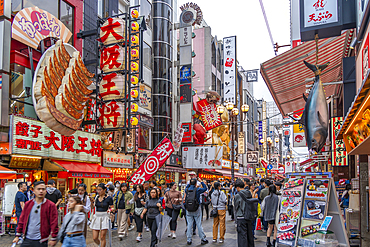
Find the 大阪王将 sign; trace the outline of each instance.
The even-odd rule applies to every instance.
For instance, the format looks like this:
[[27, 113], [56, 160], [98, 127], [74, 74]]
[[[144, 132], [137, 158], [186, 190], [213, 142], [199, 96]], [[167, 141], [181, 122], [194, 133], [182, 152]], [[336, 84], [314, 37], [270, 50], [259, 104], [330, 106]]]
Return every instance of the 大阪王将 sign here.
[[65, 159], [86, 161], [99, 163], [101, 160], [101, 152], [102, 152], [100, 136], [95, 134], [81, 131], [76, 131], [73, 135], [69, 136], [60, 135], [60, 134], [50, 129], [42, 122], [21, 117], [12, 115], [11, 118], [10, 145], [12, 154], [18, 154]]

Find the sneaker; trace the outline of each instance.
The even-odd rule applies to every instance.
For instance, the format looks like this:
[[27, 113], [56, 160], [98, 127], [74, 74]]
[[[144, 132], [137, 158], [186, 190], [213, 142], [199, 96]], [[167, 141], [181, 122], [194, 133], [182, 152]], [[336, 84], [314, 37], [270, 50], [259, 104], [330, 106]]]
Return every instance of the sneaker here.
[[169, 233], [168, 237], [172, 237], [172, 233]]
[[146, 228], [146, 232], [149, 232], [150, 230], [146, 225], [145, 230]]
[[215, 243], [217, 242], [217, 239], [214, 239], [212, 240], [214, 244]]
[[172, 235], [172, 239], [176, 239], [176, 234], [174, 232]]
[[136, 227], [132, 224], [131, 224], [128, 229], [128, 231], [130, 231], [134, 229]]
[[120, 235], [118, 236], [120, 241], [122, 241], [124, 236], [125, 235]]
[[220, 238], [219, 243], [224, 243], [224, 241], [225, 240], [221, 239]]
[[194, 230], [193, 235], [196, 235], [196, 232]]
[[137, 242], [141, 242], [142, 239], [139, 235], [136, 239]]
[[192, 243], [192, 241], [187, 241], [187, 245], [191, 245]]
[[201, 240], [201, 245], [204, 245], [209, 243], [207, 239], [203, 240]]

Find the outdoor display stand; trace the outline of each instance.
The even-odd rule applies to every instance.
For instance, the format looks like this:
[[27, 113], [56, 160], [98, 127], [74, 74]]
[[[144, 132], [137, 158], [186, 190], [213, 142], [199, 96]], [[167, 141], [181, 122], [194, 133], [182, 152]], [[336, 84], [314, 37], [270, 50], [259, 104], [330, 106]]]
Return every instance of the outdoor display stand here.
[[284, 189], [280, 205], [277, 240], [279, 246], [317, 246], [349, 246], [348, 238], [346, 232], [343, 219], [339, 205], [334, 182], [330, 174], [304, 173], [298, 174], [290, 174], [290, 178], [288, 182], [284, 184]]

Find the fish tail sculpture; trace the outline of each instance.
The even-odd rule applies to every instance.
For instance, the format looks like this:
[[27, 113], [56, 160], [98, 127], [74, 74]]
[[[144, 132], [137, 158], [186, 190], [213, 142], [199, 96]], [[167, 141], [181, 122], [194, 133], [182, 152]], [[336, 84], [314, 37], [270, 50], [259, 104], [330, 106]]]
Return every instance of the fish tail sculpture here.
[[314, 83], [312, 88], [307, 98], [303, 93], [303, 97], [306, 102], [304, 110], [301, 118], [298, 122], [304, 125], [306, 140], [309, 152], [313, 152], [320, 153], [325, 144], [328, 134], [328, 125], [329, 121], [328, 108], [325, 94], [322, 83], [320, 77], [321, 73], [329, 64], [329, 62], [323, 65], [316, 65], [310, 64], [305, 61], [304, 62], [305, 65], [314, 72], [315, 76]]

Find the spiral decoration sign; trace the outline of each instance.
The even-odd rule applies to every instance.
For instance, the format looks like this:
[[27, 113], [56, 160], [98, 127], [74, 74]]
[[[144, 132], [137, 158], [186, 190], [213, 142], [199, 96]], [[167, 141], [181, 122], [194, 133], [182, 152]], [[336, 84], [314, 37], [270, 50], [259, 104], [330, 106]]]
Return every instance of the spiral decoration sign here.
[[168, 138], [164, 138], [162, 141], [145, 160], [140, 166], [135, 173], [131, 176], [130, 180], [135, 184], [143, 184], [143, 183], [151, 178], [153, 174], [157, 172], [159, 168], [161, 168], [166, 161], [171, 155], [174, 151], [174, 150], [173, 146], [171, 142]]

